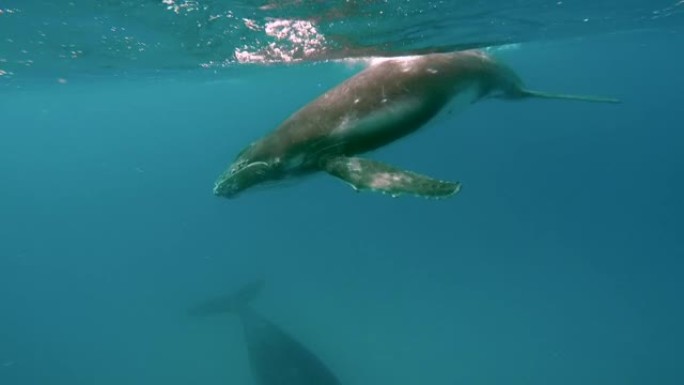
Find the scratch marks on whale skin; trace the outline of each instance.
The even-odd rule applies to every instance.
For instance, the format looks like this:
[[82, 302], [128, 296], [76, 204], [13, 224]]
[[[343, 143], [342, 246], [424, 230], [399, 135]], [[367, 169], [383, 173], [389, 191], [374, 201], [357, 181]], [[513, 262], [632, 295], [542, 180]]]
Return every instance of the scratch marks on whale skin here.
[[404, 175], [398, 175], [394, 173], [385, 172], [383, 173], [379, 173], [373, 177], [369, 184], [369, 187], [374, 190], [375, 189], [381, 190], [386, 189], [398, 183], [403, 183], [410, 184], [414, 181], [412, 177]]
[[[336, 136], [348, 137], [357, 135], [362, 136], [372, 135], [389, 130], [393, 130], [404, 121], [411, 114], [422, 107], [422, 101], [418, 98], [406, 98], [399, 101], [394, 101], [383, 103], [381, 108], [370, 113], [362, 115], [353, 110], [344, 115], [336, 126], [331, 131], [331, 135]], [[363, 102], [362, 98], [357, 98], [359, 104]]]

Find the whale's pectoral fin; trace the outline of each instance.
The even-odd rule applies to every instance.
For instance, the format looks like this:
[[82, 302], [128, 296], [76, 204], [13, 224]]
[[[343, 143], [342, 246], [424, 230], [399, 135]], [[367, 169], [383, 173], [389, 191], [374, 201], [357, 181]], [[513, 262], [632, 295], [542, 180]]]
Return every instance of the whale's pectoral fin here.
[[369, 190], [397, 196], [403, 194], [410, 194], [430, 198], [443, 198], [454, 194], [460, 190], [460, 183], [454, 182], [442, 181], [412, 172], [404, 170], [379, 162], [367, 159], [351, 157], [332, 157], [324, 160], [321, 167], [330, 174], [347, 182], [356, 190]]

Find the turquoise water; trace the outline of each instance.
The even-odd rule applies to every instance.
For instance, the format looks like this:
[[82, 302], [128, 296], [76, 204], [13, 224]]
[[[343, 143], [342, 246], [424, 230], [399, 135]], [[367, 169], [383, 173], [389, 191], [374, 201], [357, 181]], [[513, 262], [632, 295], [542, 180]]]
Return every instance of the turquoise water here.
[[[493, 28], [477, 27], [498, 3], [462, 11], [474, 27], [466, 33], [445, 20], [462, 10], [455, 6], [431, 23], [410, 18], [386, 20], [363, 11], [350, 20], [360, 27], [370, 20], [389, 31], [408, 22], [412, 30], [392, 38], [355, 29], [350, 34], [378, 52], [438, 49], [497, 39], [516, 44], [495, 51], [536, 89], [606, 95], [624, 100], [619, 106], [555, 101], [485, 101], [375, 153], [371, 157], [441, 178], [462, 181], [462, 192], [444, 201], [354, 193], [347, 185], [324, 175], [226, 200], [212, 196], [213, 182], [244, 145], [269, 131], [296, 109], [360, 69], [360, 63], [318, 61], [345, 51], [339, 45], [296, 64], [240, 65], [233, 50], [255, 35], [230, 36], [232, 46], [196, 54], [171, 44], [192, 37], [159, 15], [161, 28], [137, 29], [134, 35], [160, 44], [140, 63], [104, 44], [87, 60], [59, 60], [50, 55], [65, 38], [84, 43], [94, 14], [150, 27], [155, 1], [143, 8], [73, 4], [68, 23], [83, 20], [81, 35], [52, 24], [48, 50], [29, 38], [15, 50], [27, 21], [59, 20], [65, 15], [40, 6], [0, 5], [3, 35], [15, 37], [0, 52], [0, 178], [0, 385], [67, 384], [252, 384], [239, 323], [228, 315], [209, 319], [190, 318], [185, 310], [207, 298], [232, 291], [255, 277], [268, 283], [254, 307], [316, 352], [345, 384], [683, 384], [684, 206], [681, 199], [684, 170], [681, 93], [684, 87], [680, 2], [649, 3], [630, 1], [618, 12], [609, 5], [586, 7], [589, 19], [600, 19], [588, 33], [560, 20], [573, 20], [585, 9], [573, 2], [572, 13], [530, 13], [534, 2], [501, 10], [537, 21]], [[209, 5], [255, 14], [253, 2], [215, 3]], [[321, 9], [311, 8], [296, 17], [311, 19]], [[653, 19], [653, 10], [669, 9], [668, 17]], [[216, 39], [227, 34], [216, 30], [201, 33]], [[25, 65], [23, 55], [31, 56], [34, 65]], [[247, 51], [258, 51], [250, 40]]]

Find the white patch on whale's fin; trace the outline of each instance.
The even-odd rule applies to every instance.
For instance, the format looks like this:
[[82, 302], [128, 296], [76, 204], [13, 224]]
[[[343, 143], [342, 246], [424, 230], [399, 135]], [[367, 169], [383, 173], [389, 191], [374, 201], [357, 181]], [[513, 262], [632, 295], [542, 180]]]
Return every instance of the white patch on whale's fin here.
[[349, 157], [333, 157], [325, 160], [322, 166], [326, 172], [349, 183], [356, 190], [370, 190], [396, 196], [407, 194], [429, 198], [442, 198], [450, 196], [458, 192], [460, 188], [460, 183], [454, 182], [442, 181], [412, 172], [404, 170], [379, 162], [363, 158]]
[[583, 95], [561, 94], [530, 90], [526, 89], [520, 90], [522, 97], [530, 97], [548, 99], [556, 99], [571, 100], [588, 102], [607, 103], [621, 103], [620, 99], [613, 98], [589, 95]]

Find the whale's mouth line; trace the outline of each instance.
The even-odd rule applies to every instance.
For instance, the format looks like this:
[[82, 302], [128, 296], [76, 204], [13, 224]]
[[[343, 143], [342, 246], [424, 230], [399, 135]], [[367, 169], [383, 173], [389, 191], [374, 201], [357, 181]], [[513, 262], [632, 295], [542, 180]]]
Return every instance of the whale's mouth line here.
[[268, 167], [269, 165], [267, 162], [263, 161], [256, 161], [258, 162], [253, 162], [248, 164], [242, 168], [238, 170], [237, 170], [231, 174], [231, 177], [238, 175], [244, 171], [249, 169], [255, 166], [261, 166]]

